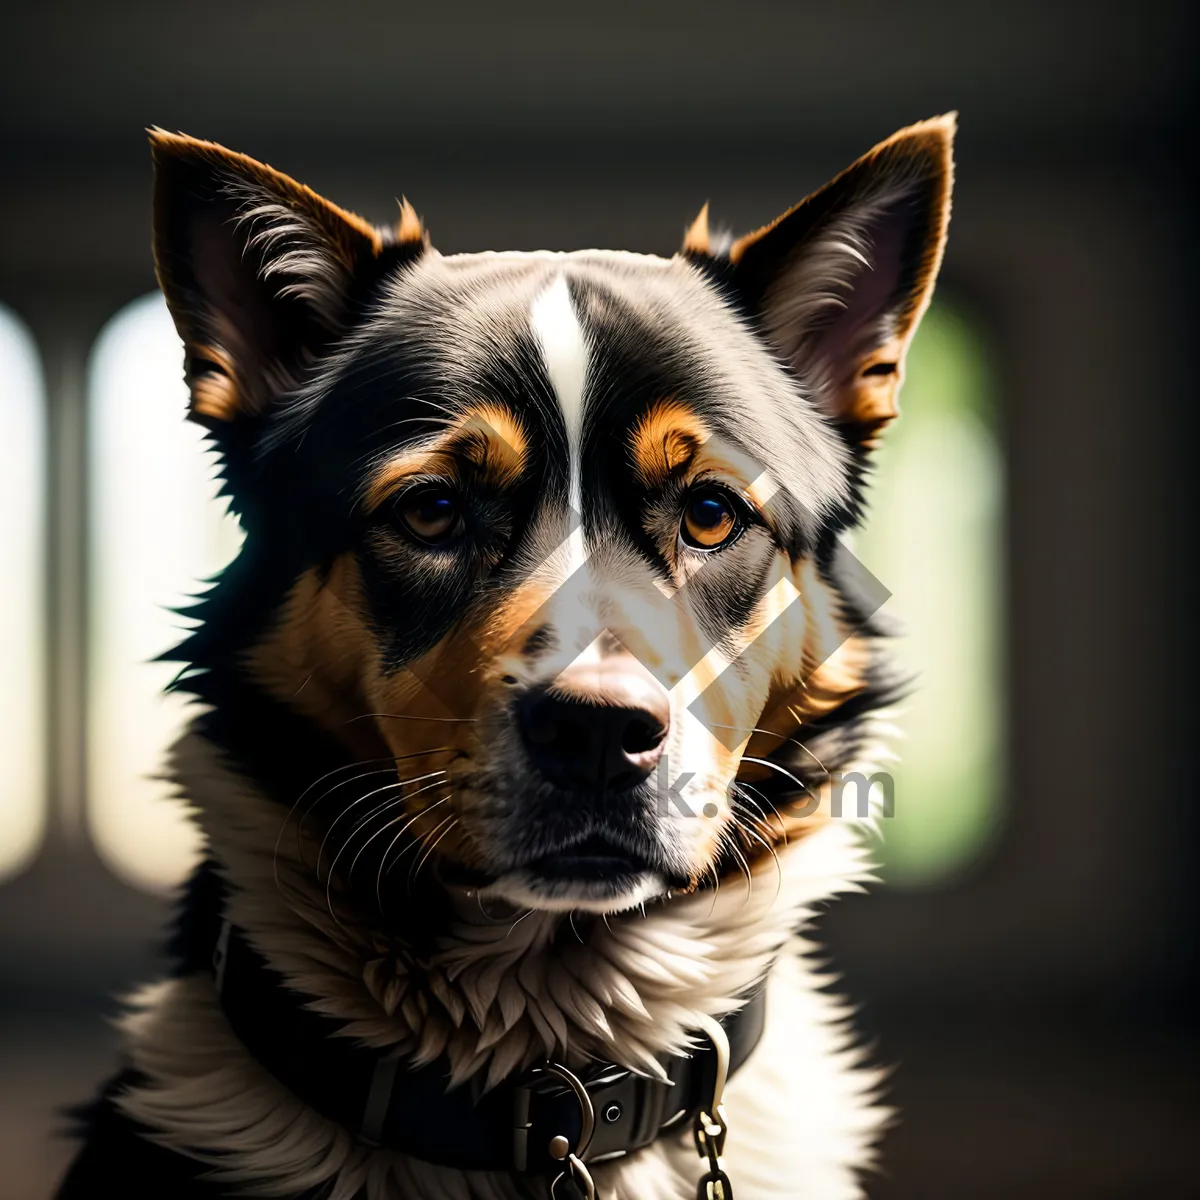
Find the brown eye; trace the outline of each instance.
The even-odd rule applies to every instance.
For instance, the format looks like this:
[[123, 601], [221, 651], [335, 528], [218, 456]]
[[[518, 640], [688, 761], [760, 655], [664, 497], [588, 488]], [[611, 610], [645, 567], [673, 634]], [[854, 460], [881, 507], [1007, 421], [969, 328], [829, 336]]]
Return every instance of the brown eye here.
[[681, 525], [681, 536], [686, 544], [701, 550], [715, 550], [729, 543], [741, 530], [741, 521], [733, 500], [722, 490], [710, 487], [697, 490], [688, 497]]
[[412, 490], [400, 498], [398, 512], [401, 520], [410, 533], [422, 542], [434, 544], [446, 541], [461, 529], [461, 517], [458, 501], [450, 490], [443, 486], [430, 486]]

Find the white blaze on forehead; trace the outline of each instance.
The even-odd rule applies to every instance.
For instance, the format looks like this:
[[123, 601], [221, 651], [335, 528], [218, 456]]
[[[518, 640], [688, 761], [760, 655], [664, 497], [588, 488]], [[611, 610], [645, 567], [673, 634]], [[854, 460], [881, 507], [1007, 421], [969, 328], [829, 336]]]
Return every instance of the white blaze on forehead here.
[[584, 333], [573, 304], [565, 276], [560, 273], [535, 299], [531, 306], [531, 326], [540, 344], [548, 376], [563, 414], [568, 438], [570, 493], [570, 505], [577, 513], [581, 512], [580, 458], [588, 351]]

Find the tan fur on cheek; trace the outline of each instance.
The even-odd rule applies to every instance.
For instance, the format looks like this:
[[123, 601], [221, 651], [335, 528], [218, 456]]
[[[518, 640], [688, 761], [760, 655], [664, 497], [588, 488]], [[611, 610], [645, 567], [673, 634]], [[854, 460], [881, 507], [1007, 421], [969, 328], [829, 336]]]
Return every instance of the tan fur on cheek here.
[[[836, 594], [820, 576], [814, 564], [805, 560], [790, 571], [799, 599], [779, 619], [782, 647], [790, 648], [790, 654], [780, 657], [775, 682], [755, 723], [759, 729], [745, 749], [745, 757], [767, 759], [793, 738], [803, 746], [806, 725], [843, 705], [867, 686], [866, 671], [870, 654], [865, 639], [848, 634], [838, 615]], [[780, 838], [802, 836], [825, 824], [829, 818], [829, 786], [826, 780], [814, 786], [811, 793], [767, 823], [778, 827]], [[764, 781], [774, 774], [771, 769], [744, 760], [737, 777], [748, 782]]]
[[789, 578], [786, 556], [779, 554], [768, 589], [735, 648], [736, 669], [722, 652], [714, 649], [689, 673], [680, 695], [685, 732], [679, 769], [696, 773], [692, 792], [708, 820], [688, 822], [694, 841], [689, 849], [696, 886], [711, 880], [712, 865], [732, 841], [747, 860], [753, 857], [754, 838], [739, 840], [729, 799], [729, 788], [743, 767], [742, 758], [748, 749], [771, 691], [772, 677], [788, 644], [782, 617], [795, 609], [795, 589]]
[[446, 766], [452, 772], [443, 785], [430, 784], [407, 809], [413, 820], [409, 830], [422, 846], [413, 864], [421, 863], [427, 855], [475, 866], [486, 866], [486, 858], [477, 835], [478, 806], [481, 798], [454, 776], [451, 763], [474, 759], [482, 728], [494, 728], [488, 722], [503, 706], [508, 693], [504, 678], [509, 670], [519, 670], [519, 651], [529, 632], [524, 623], [539, 610], [547, 595], [544, 588], [527, 585], [509, 594], [501, 605], [459, 625], [452, 634], [419, 659], [391, 675], [379, 679], [371, 696], [379, 712], [388, 714], [378, 719], [378, 727], [391, 754], [406, 761], [418, 754], [456, 752], [454, 759], [428, 759], [430, 768]]
[[[690, 674], [688, 682], [702, 698], [703, 713], [695, 724], [703, 728], [704, 748], [693, 739], [686, 766], [701, 760], [715, 782], [707, 791], [723, 815], [727, 806], [722, 790], [733, 779], [754, 784], [780, 780], [777, 770], [750, 760], [771, 760], [791, 739], [803, 744], [807, 724], [844, 704], [865, 687], [868, 649], [865, 639], [848, 635], [839, 615], [839, 599], [811, 562], [793, 563], [781, 552], [763, 601], [741, 638], [740, 672], [725, 667], [723, 656], [710, 655]], [[819, 779], [810, 792], [754, 826], [755, 835], [739, 835], [739, 851], [752, 864], [774, 850], [821, 827], [829, 821], [829, 786]], [[707, 863], [720, 852], [726, 818], [711, 821], [692, 849], [694, 862]]]
[[522, 650], [534, 627], [529, 623], [553, 592], [549, 584], [530, 581], [508, 593], [503, 600], [472, 619], [463, 620], [450, 635], [418, 660], [378, 683], [378, 697], [388, 712], [423, 715], [454, 723], [471, 723], [488, 700], [495, 697], [503, 676], [523, 670]]
[[[311, 569], [296, 581], [267, 634], [244, 656], [249, 675], [270, 695], [313, 720], [344, 743], [361, 761], [396, 758], [398, 775], [432, 779], [471, 747], [474, 714], [480, 704], [479, 631], [462, 630], [407, 667], [385, 675], [367, 617], [358, 563], [352, 554], [338, 558], [326, 574]], [[411, 835], [426, 848], [469, 860], [469, 839], [451, 818], [461, 813], [445, 801], [452, 785], [447, 775], [425, 787], [415, 788], [405, 807], [412, 818]]]
[[336, 559], [326, 574], [311, 568], [296, 581], [266, 634], [243, 657], [249, 676], [273, 697], [351, 743], [360, 743], [370, 734], [367, 723], [355, 720], [368, 711], [366, 684], [369, 675], [377, 669], [378, 649], [366, 623], [358, 565], [350, 553]]

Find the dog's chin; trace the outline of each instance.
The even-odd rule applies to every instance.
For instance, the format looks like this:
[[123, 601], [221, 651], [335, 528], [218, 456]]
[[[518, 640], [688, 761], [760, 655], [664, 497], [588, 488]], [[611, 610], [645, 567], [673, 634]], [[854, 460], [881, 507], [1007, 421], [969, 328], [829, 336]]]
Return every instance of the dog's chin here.
[[646, 859], [603, 837], [591, 837], [540, 856], [502, 873], [492, 881], [483, 894], [520, 907], [544, 911], [581, 911], [603, 914], [625, 911], [667, 892], [668, 883], [662, 872]]
[[548, 874], [535, 868], [526, 867], [503, 874], [480, 892], [481, 899], [495, 898], [520, 908], [552, 912], [588, 912], [598, 914], [609, 914], [627, 911], [664, 894], [668, 889], [666, 879], [655, 871], [633, 867], [594, 875], [587, 872], [577, 875], [556, 871]]
[[443, 866], [439, 872], [443, 882], [466, 888], [485, 902], [489, 900], [519, 909], [549, 912], [608, 914], [624, 912], [687, 886], [688, 881], [653, 849], [648, 848], [649, 838], [643, 838], [641, 849], [628, 837], [594, 832], [547, 849], [544, 844], [534, 853], [522, 854], [488, 871]]

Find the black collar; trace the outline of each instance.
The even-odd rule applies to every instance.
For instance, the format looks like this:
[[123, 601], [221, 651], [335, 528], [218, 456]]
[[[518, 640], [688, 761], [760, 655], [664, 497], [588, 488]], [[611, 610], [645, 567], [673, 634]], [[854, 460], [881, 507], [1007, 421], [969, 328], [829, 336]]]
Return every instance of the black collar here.
[[[464, 1170], [489, 1170], [543, 1176], [563, 1169], [549, 1154], [549, 1141], [559, 1135], [575, 1146], [582, 1130], [582, 1104], [560, 1076], [543, 1068], [520, 1073], [483, 1093], [482, 1076], [448, 1091], [449, 1063], [443, 1058], [419, 1067], [335, 1034], [342, 1023], [306, 1008], [311, 998], [292, 990], [230, 923], [224, 922], [213, 950], [213, 968], [223, 1010], [234, 1032], [256, 1059], [306, 1104], [368, 1144], [389, 1148], [428, 1162]], [[595, 1113], [594, 1132], [584, 1158], [591, 1163], [641, 1150], [666, 1133], [687, 1128], [712, 1095], [716, 1072], [716, 1052], [707, 1044], [692, 1056], [661, 1056], [670, 1083], [659, 1082], [609, 1062], [596, 1065], [580, 1078]], [[744, 1062], [761, 1038], [765, 1017], [765, 993], [761, 986], [742, 1008], [722, 1022], [730, 1043], [730, 1074]]]

